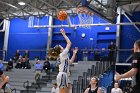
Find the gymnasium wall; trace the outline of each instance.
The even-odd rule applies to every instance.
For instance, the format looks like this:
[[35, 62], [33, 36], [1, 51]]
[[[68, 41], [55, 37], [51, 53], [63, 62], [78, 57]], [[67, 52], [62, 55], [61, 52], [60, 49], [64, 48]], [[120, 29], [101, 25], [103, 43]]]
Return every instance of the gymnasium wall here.
[[[28, 21], [30, 20], [25, 20], [17, 18], [11, 20], [9, 37], [8, 50], [8, 58], [14, 55], [17, 49], [22, 50], [26, 50], [45, 49], [45, 48], [47, 41], [47, 33], [48, 29], [47, 28], [45, 29], [28, 28]], [[116, 26], [94, 26], [92, 27], [87, 29], [87, 28], [80, 27], [74, 28], [66, 28], [65, 27], [66, 33], [72, 42], [72, 48], [74, 47], [78, 47], [79, 49], [78, 58], [76, 59], [81, 60], [82, 60], [82, 49], [92, 49], [96, 47], [97, 44], [99, 49], [106, 48], [107, 48], [110, 42], [113, 41], [115, 42], [116, 40]], [[53, 48], [56, 44], [60, 44], [65, 47], [66, 46], [66, 42], [62, 36], [60, 32], [60, 28], [54, 28], [53, 30], [52, 45]], [[96, 15], [94, 15], [93, 22], [94, 23], [107, 23], [106, 21], [100, 18]], [[73, 24], [79, 24], [79, 21], [78, 16], [72, 16], [70, 17], [72, 25]], [[59, 24], [67, 25], [68, 23], [69, 22], [65, 21], [62, 22], [55, 18], [54, 19], [54, 25], [61, 25]], [[33, 58], [38, 55], [44, 56], [44, 53], [38, 52], [30, 52], [33, 54], [30, 54], [31, 58]], [[48, 23], [47, 20], [48, 22], [47, 18], [44, 18], [40, 20], [40, 24], [41, 26], [41, 21], [43, 25], [43, 22]], [[84, 33], [86, 34], [85, 38], [83, 38], [81, 37], [82, 33]], [[24, 53], [25, 52], [22, 52], [22, 56]], [[90, 56], [90, 52], [88, 55]], [[72, 51], [69, 52], [72, 53]]]
[[[122, 26], [121, 29], [121, 40], [120, 45], [122, 46], [119, 46], [123, 49], [128, 49], [133, 48], [133, 45], [136, 40], [140, 39], [140, 32], [138, 32], [138, 30], [132, 25], [128, 25], [130, 26]], [[133, 22], [140, 22], [140, 12], [136, 12], [132, 14], [134, 15], [133, 16], [129, 16]], [[124, 16], [122, 16], [122, 22], [129, 22], [129, 20]], [[139, 28], [140, 30], [140, 26], [138, 26]]]
[[[4, 32], [0, 32], [0, 50], [3, 50], [4, 38]], [[1, 25], [0, 28], [1, 31], [3, 29], [3, 25]], [[2, 51], [0, 51], [0, 59], [2, 56]], [[4, 19], [0, 19], [0, 24], [3, 20]]]
[[[132, 25], [128, 25], [130, 26], [123, 26], [121, 27], [121, 31], [120, 38], [121, 36], [120, 41], [120, 48], [123, 49], [132, 49], [133, 47], [134, 42], [139, 39], [140, 39], [140, 32]], [[134, 12], [132, 16], [127, 15], [131, 18], [131, 20], [134, 22], [140, 22], [140, 12], [135, 12], [135, 14]], [[133, 53], [131, 52], [121, 52], [120, 55], [120, 60], [127, 59], [128, 56], [131, 56], [129, 55]], [[124, 16], [122, 16], [122, 20], [120, 21], [125, 22], [129, 22], [129, 20]], [[140, 26], [137, 27], [140, 29]]]
[[[78, 47], [80, 51], [79, 52], [78, 56], [78, 60], [82, 60], [82, 51], [80, 50], [85, 49], [94, 49], [97, 44], [99, 48], [99, 49], [104, 48], [108, 48], [109, 43], [112, 41], [116, 42], [116, 26], [94, 26], [88, 29], [80, 27], [75, 28], [77, 29], [70, 28], [66, 28], [65, 27], [66, 33], [72, 42], [72, 48], [74, 47]], [[60, 32], [60, 28], [54, 28], [53, 33], [54, 31], [52, 46], [55, 46], [57, 44], [62, 44], [64, 47], [66, 44], [66, 43]], [[107, 23], [106, 21], [100, 18], [96, 15], [94, 15], [93, 22], [93, 23], [97, 24], [95, 23]], [[71, 15], [70, 20], [71, 18], [71, 23], [74, 24], [79, 24], [79, 21], [78, 16], [72, 17]], [[61, 24], [66, 25], [68, 24], [67, 21], [62, 22], [57, 19], [54, 19], [55, 25], [57, 25]], [[86, 34], [85, 38], [83, 38], [81, 37], [82, 33], [85, 33]], [[106, 31], [106, 27], [110, 29], [108, 29]], [[90, 52], [88, 55], [90, 56]]]
[[[8, 56], [7, 58], [14, 56], [17, 49], [22, 50], [31, 50], [30, 54], [30, 58], [32, 59], [36, 56], [38, 56], [42, 58], [40, 59], [44, 59], [45, 51], [46, 46], [47, 46], [48, 30], [47, 28], [38, 29], [34, 28], [29, 28], [28, 25], [29, 20], [19, 19], [20, 18], [16, 18], [9, 21], [11, 22], [10, 25], [9, 37], [8, 46], [8, 53], [7, 51]], [[44, 24], [48, 24], [49, 19], [48, 17], [44, 17], [39, 20], [39, 24], [42, 25]], [[38, 19], [36, 17], [35, 20], [34, 24], [37, 24]], [[22, 57], [24, 53], [25, 52], [21, 52]], [[45, 50], [41, 52], [39, 50]], [[38, 50], [39, 51], [34, 51], [34, 50]]]

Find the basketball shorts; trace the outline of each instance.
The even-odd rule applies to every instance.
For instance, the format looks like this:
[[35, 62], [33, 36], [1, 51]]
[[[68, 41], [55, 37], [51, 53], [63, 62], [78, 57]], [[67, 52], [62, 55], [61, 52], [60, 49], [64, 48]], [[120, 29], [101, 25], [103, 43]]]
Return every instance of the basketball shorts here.
[[68, 79], [69, 81], [67, 74], [68, 73], [63, 72], [59, 72], [57, 76], [57, 83], [59, 88], [68, 88]]

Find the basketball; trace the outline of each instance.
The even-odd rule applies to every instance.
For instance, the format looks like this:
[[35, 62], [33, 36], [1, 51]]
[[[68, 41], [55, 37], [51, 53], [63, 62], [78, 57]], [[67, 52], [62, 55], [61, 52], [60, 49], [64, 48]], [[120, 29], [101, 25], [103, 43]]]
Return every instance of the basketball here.
[[63, 10], [59, 11], [57, 14], [57, 18], [61, 21], [68, 19], [67, 18], [67, 12]]

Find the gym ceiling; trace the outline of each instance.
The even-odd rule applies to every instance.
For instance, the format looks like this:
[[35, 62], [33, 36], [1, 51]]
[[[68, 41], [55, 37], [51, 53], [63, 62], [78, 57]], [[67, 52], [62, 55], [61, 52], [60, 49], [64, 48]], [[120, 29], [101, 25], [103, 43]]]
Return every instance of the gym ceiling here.
[[[54, 16], [55, 17], [58, 10], [63, 9], [67, 10], [69, 14], [76, 14], [75, 10], [78, 6], [82, 6], [81, 5], [82, 0], [0, 0], [0, 18], [3, 19], [11, 19], [17, 17], [25, 19], [29, 17], [30, 16], [42, 17], [46, 15]], [[117, 7], [121, 6], [123, 10], [125, 10], [128, 14], [132, 14], [133, 12], [140, 11], [140, 0], [116, 0], [116, 5]], [[94, 1], [99, 1], [97, 0], [96, 0]], [[100, 1], [102, 0], [98, 0]]]

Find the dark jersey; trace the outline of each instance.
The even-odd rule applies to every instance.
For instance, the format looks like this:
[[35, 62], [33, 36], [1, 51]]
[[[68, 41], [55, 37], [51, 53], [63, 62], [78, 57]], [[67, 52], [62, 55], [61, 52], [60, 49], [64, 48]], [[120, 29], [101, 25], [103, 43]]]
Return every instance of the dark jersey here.
[[95, 90], [91, 90], [91, 89], [90, 87], [88, 93], [97, 93], [98, 89], [98, 86]]
[[137, 74], [136, 75], [136, 84], [140, 84], [140, 52], [135, 52], [133, 55], [132, 68], [137, 68], [138, 70]]

